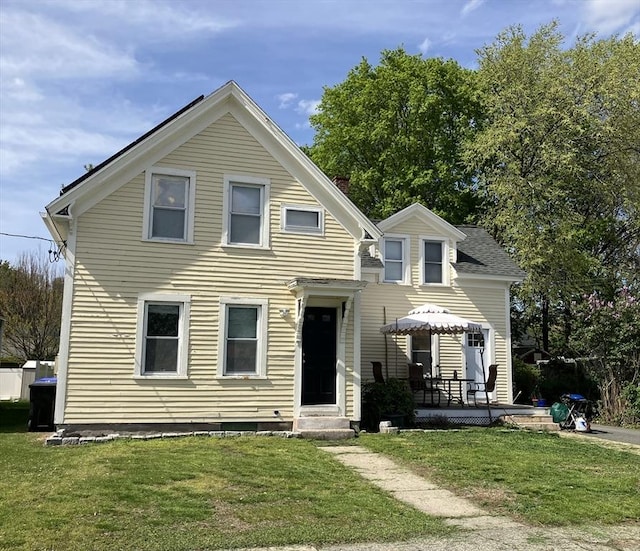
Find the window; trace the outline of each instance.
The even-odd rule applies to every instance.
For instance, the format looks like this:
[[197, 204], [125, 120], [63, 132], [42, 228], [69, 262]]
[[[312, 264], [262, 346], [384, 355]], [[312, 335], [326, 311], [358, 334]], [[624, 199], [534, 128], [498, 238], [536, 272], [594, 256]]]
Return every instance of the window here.
[[263, 376], [266, 372], [266, 325], [267, 301], [259, 299], [222, 298], [221, 303], [221, 319], [220, 330], [221, 340], [220, 347], [221, 353], [219, 375], [244, 377], [249, 376]]
[[424, 373], [431, 374], [432, 363], [431, 344], [431, 337], [429, 334], [421, 335], [416, 334], [411, 336], [411, 357], [413, 363], [421, 363], [423, 366]]
[[136, 375], [165, 377], [170, 376], [186, 376], [189, 304], [190, 297], [182, 295], [144, 295], [139, 298], [138, 307], [138, 336], [136, 350]]
[[384, 249], [383, 253], [384, 257], [384, 282], [408, 283], [408, 262], [407, 239], [400, 237], [389, 237], [384, 239], [383, 245]]
[[308, 233], [323, 234], [323, 213], [322, 209], [314, 207], [287, 205], [283, 205], [281, 215], [281, 225], [283, 230], [287, 232], [298, 233]]
[[224, 244], [254, 247], [268, 247], [268, 203], [269, 183], [268, 179], [243, 176], [225, 176], [225, 210], [227, 214], [224, 231]]
[[448, 279], [446, 270], [447, 264], [445, 261], [448, 255], [448, 248], [445, 241], [434, 239], [422, 238], [421, 262], [422, 284], [446, 284]]
[[195, 172], [169, 168], [154, 167], [146, 172], [145, 179], [146, 190], [145, 203], [144, 230], [143, 238], [149, 240], [176, 242], [193, 242], [193, 216], [195, 193]]

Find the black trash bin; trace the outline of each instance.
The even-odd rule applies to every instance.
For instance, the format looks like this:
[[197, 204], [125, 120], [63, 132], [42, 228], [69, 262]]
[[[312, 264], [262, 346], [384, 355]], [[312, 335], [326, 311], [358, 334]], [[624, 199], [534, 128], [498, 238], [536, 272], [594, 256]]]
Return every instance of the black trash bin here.
[[47, 377], [36, 380], [30, 386], [30, 407], [28, 425], [28, 431], [43, 431], [54, 430], [54, 418], [55, 398], [57, 381], [57, 377]]

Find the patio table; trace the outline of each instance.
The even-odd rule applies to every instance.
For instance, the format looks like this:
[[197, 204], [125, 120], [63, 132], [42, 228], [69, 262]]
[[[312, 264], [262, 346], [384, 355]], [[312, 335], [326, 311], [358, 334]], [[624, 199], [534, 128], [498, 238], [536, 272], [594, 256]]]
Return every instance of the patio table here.
[[[475, 379], [465, 378], [440, 378], [440, 382], [443, 384], [442, 390], [447, 396], [448, 400], [447, 405], [448, 407], [454, 400], [462, 405], [465, 403], [463, 397], [463, 384], [471, 383], [475, 382]], [[453, 396], [456, 391], [457, 390], [457, 396]], [[457, 389], [455, 387], [455, 383], [457, 383]]]

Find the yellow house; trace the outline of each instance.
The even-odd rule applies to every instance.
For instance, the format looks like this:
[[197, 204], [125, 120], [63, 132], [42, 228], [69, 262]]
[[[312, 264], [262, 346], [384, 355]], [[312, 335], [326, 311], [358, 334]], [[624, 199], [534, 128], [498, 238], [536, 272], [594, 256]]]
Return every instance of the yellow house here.
[[[488, 352], [506, 370], [498, 388], [499, 399], [510, 399], [509, 282], [519, 279], [519, 273], [474, 273], [462, 254], [478, 229], [455, 228], [417, 204], [377, 225], [368, 220], [233, 81], [209, 95], [196, 100], [62, 190], [61, 195], [47, 205], [44, 220], [53, 237], [63, 245], [66, 263], [55, 424], [70, 431], [205, 430], [291, 430], [336, 436], [351, 434], [350, 426], [359, 421], [361, 379], [370, 377], [370, 361], [384, 359], [385, 337], [378, 331], [384, 320], [407, 313], [411, 306], [429, 299], [486, 324]], [[442, 282], [425, 284], [424, 242], [441, 242]], [[442, 366], [462, 361], [460, 345], [435, 339], [429, 350]], [[397, 342], [410, 355], [412, 342]], [[391, 250], [402, 251], [400, 267]]]
[[[426, 374], [435, 378], [454, 378], [478, 382], [484, 382], [489, 365], [498, 364], [497, 388], [489, 395], [490, 401], [512, 404], [512, 380], [510, 322], [510, 285], [523, 279], [524, 274], [483, 228], [468, 225], [454, 227], [420, 204], [414, 204], [377, 224], [383, 234], [376, 249], [370, 252], [379, 256], [380, 263], [369, 262], [363, 269], [363, 278], [368, 281], [362, 300], [362, 371], [365, 379], [371, 371], [371, 361], [381, 361], [390, 377], [407, 378], [407, 362], [421, 362], [425, 367]], [[432, 303], [482, 325], [482, 331], [450, 335], [385, 336], [380, 334], [380, 328], [425, 303]]]

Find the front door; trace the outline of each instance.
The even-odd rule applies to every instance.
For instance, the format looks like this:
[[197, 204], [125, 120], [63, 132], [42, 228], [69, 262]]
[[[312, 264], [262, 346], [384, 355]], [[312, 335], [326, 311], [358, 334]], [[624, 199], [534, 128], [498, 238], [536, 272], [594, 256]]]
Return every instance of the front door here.
[[337, 345], [336, 308], [308, 307], [305, 309], [302, 333], [302, 405], [336, 404], [336, 375]]
[[[488, 341], [488, 329], [483, 329], [482, 333], [466, 333], [466, 350], [465, 354], [466, 358], [466, 377], [472, 379], [478, 383], [484, 383], [485, 379], [488, 375], [488, 367], [489, 363], [488, 351], [485, 345]], [[478, 392], [476, 396], [477, 401], [486, 400], [485, 392]], [[483, 372], [483, 363], [484, 365], [484, 375]]]

